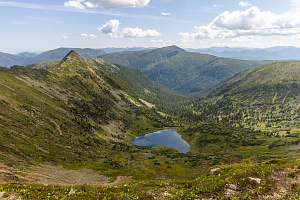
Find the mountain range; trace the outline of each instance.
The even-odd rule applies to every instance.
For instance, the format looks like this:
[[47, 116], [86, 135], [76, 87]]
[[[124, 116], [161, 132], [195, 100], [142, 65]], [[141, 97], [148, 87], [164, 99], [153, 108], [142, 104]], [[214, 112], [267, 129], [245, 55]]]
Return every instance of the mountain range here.
[[[196, 73], [198, 69], [188, 65], [191, 63], [199, 63], [198, 68], [218, 69], [216, 64], [232, 73], [238, 71], [232, 75], [220, 76], [227, 71], [219, 71], [220, 77], [206, 97], [191, 98], [176, 93], [167, 87], [152, 82], [138, 69], [128, 69], [120, 64], [113, 64], [99, 57], [85, 58], [72, 49], [64, 58], [37, 63], [25, 67], [14, 65], [11, 68], [0, 68], [0, 182], [6, 197], [11, 195], [20, 195], [25, 199], [51, 198], [73, 199], [78, 197], [83, 199], [180, 199], [210, 198], [218, 196], [225, 199], [232, 196], [259, 199], [263, 195], [275, 196], [281, 187], [280, 181], [289, 183], [284, 185], [297, 191], [296, 182], [299, 159], [290, 157], [299, 153], [300, 131], [299, 130], [300, 62], [276, 62], [255, 67], [258, 63], [246, 61], [223, 59], [213, 56], [187, 52], [175, 46], [138, 52], [123, 52], [106, 55], [129, 61], [130, 65], [143, 67], [141, 70], [163, 67], [161, 72], [167, 78], [166, 68], [179, 78], [187, 74], [179, 67], [188, 66]], [[132, 147], [131, 139], [144, 134], [167, 128], [174, 128], [190, 146], [190, 150], [185, 155], [169, 147]], [[128, 184], [120, 181], [120, 179], [139, 180]], [[95, 185], [104, 184], [102, 181], [106, 180], [105, 186], [76, 185], [86, 183]], [[119, 182], [108, 183], [109, 178], [119, 180]], [[124, 184], [112, 187], [112, 184], [123, 183]], [[59, 184], [65, 187], [52, 186], [52, 184]], [[230, 71], [229, 68], [236, 66], [237, 67]], [[246, 66], [247, 70], [239, 70]], [[70, 192], [74, 190], [76, 197]], [[294, 190], [286, 190], [296, 194]], [[228, 192], [235, 191], [234, 194]]]
[[213, 55], [215, 56], [235, 59], [250, 60], [300, 60], [300, 48], [287, 46], [278, 46], [280, 47], [262, 48], [239, 48], [221, 47], [217, 47], [198, 49], [186, 49], [187, 51]]
[[[262, 140], [263, 136], [251, 131], [238, 128], [233, 128], [212, 122], [199, 123], [198, 113], [206, 114], [205, 118], [209, 119], [215, 109], [210, 109], [211, 113], [205, 113], [201, 108], [212, 108], [218, 106], [223, 113], [213, 113], [215, 118], [219, 116], [226, 121], [226, 112], [235, 112], [234, 108], [230, 111], [226, 110], [227, 106], [222, 99], [228, 91], [224, 91], [223, 87], [227, 88], [226, 84], [230, 84], [229, 89], [234, 90], [232, 82], [240, 76], [230, 77], [226, 82], [216, 89], [203, 101], [193, 103], [186, 97], [177, 94], [165, 87], [152, 82], [142, 73], [135, 69], [127, 69], [123, 66], [112, 64], [100, 58], [85, 58], [72, 49], [63, 59], [38, 63], [28, 67], [14, 66], [10, 68], [1, 68], [0, 90], [1, 104], [0, 112], [1, 120], [0, 148], [1, 152], [0, 159], [15, 165], [23, 162], [27, 163], [33, 161], [55, 163], [71, 163], [94, 162], [102, 157], [102, 153], [116, 153], [118, 148], [126, 148], [133, 151], [130, 139], [164, 127], [179, 126], [178, 130], [191, 145], [192, 152], [210, 155], [216, 153], [221, 155], [215, 158], [211, 162], [226, 162], [227, 155], [236, 160], [241, 156], [236, 149], [255, 145], [259, 145], [272, 142], [267, 140]], [[166, 55], [180, 53], [175, 46], [170, 48], [161, 49]], [[235, 147], [232, 153], [224, 156], [221, 152], [230, 145]], [[229, 140], [230, 135], [238, 131], [240, 135], [234, 140]], [[290, 73], [279, 71], [284, 78]], [[221, 134], [220, 129], [227, 137], [215, 136]], [[221, 147], [216, 148], [207, 144], [214, 144]], [[266, 75], [261, 79], [269, 82]], [[248, 90], [242, 90], [241, 93], [248, 94]], [[249, 71], [254, 71], [264, 67], [259, 67]], [[201, 129], [203, 133], [194, 135]], [[245, 149], [244, 156], [250, 153]], [[124, 155], [122, 159], [127, 158], [131, 155]], [[182, 162], [175, 162], [176, 165], [182, 165]], [[290, 66], [294, 63], [282, 63]], [[194, 108], [192, 112], [187, 112], [190, 108]], [[227, 94], [234, 99], [234, 94]], [[227, 146], [222, 142], [227, 139]], [[268, 65], [275, 67], [277, 63]], [[287, 102], [291, 102], [289, 98], [285, 98]], [[185, 128], [181, 123], [187, 123]], [[214, 103], [216, 98], [221, 100]], [[201, 141], [205, 139], [206, 145]], [[282, 94], [277, 94], [278, 99]], [[240, 74], [248, 74], [248, 71]], [[111, 148], [117, 148], [115, 152]], [[247, 86], [251, 87], [250, 81]], [[174, 162], [172, 159], [167, 162]], [[264, 152], [269, 152], [265, 148]], [[186, 159], [190, 159], [188, 154]]]
[[236, 73], [264, 64], [269, 63], [274, 61], [248, 61], [232, 59], [222, 58], [210, 55], [190, 52], [188, 52], [176, 46], [172, 46], [168, 47], [141, 51], [129, 51], [106, 54], [100, 57], [112, 63], [120, 64], [128, 68], [140, 69], [152, 82], [163, 85], [180, 94], [196, 96], [209, 93], [214, 87], [218, 83], [222, 80]]
[[72, 50], [75, 50], [85, 57], [96, 57], [105, 54], [106, 52], [102, 50], [91, 49], [89, 48], [84, 49], [78, 48], [59, 48], [57, 49], [51, 50], [44, 52], [40, 54], [27, 53], [23, 53], [16, 55], [14, 55], [6, 53], [1, 53], [0, 51], [0, 66], [3, 67], [10, 67], [14, 65], [18, 65], [25, 66], [36, 63], [52, 60], [57, 59], [61, 59], [66, 55]]
[[[231, 75], [241, 71], [245, 70], [267, 63], [274, 62], [272, 61], [247, 61], [222, 58], [205, 54], [188, 52], [176, 46], [172, 46], [163, 48], [133, 51], [134, 50], [143, 48], [130, 48], [129, 51], [122, 51], [108, 54], [102, 50], [88, 49], [72, 49], [75, 50], [84, 57], [100, 57], [112, 63], [119, 64], [126, 67], [126, 68], [137, 69], [144, 73], [150, 80], [158, 84], [161, 84], [179, 94], [193, 96], [209, 94], [208, 93], [213, 89], [217, 83]], [[7, 54], [0, 54], [0, 66], [8, 67], [14, 65], [21, 65], [25, 66], [43, 62], [48, 65], [59, 62], [72, 48], [61, 48], [52, 50], [33, 56], [30, 54], [20, 54], [24, 56], [18, 56]], [[107, 51], [122, 50], [118, 49], [111, 48]]]

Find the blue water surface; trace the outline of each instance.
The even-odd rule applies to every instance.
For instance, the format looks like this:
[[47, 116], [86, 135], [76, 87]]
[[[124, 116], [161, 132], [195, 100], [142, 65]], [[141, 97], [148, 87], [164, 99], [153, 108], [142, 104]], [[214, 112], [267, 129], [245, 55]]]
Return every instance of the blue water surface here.
[[164, 130], [163, 130], [147, 134], [143, 136], [138, 137], [131, 140], [135, 146], [148, 146], [152, 147], [157, 146], [165, 146], [174, 148], [181, 153], [187, 153], [189, 150], [190, 146], [187, 142], [183, 140], [179, 134], [174, 130], [176, 129], [166, 129]]

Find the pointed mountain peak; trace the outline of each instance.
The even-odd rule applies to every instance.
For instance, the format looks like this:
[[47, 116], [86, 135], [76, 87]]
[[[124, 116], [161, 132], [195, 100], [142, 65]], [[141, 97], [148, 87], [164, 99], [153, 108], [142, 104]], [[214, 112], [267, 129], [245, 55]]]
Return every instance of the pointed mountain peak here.
[[82, 56], [74, 50], [72, 50], [61, 60], [60, 65], [66, 62], [87, 62], [87, 60]]
[[90, 68], [90, 62], [85, 58], [75, 51], [73, 50], [71, 50], [60, 62], [55, 68], [54, 71], [56, 71], [61, 74], [60, 70], [63, 70], [65, 75], [66, 74], [73, 75], [78, 73], [77, 70], [86, 70], [89, 66]]
[[185, 51], [185, 50], [175, 45], [170, 46], [164, 47], [166, 49], [176, 51]]
[[71, 50], [64, 58], [64, 59], [68, 57], [74, 57], [84, 59], [84, 57], [82, 56], [74, 50]]

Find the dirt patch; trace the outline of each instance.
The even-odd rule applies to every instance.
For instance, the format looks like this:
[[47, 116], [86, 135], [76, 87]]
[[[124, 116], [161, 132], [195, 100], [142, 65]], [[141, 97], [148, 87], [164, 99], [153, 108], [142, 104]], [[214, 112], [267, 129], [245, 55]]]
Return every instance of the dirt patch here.
[[139, 99], [140, 101], [148, 107], [151, 108], [155, 107], [155, 105], [148, 102], [140, 98]]
[[103, 175], [96, 171], [90, 169], [70, 170], [65, 169], [62, 167], [57, 167], [45, 165], [39, 165], [35, 166], [22, 170], [17, 170], [0, 163], [0, 183], [11, 182], [25, 182], [38, 184], [57, 185], [67, 186], [76, 185], [80, 185], [84, 184], [105, 186], [112, 185], [116, 185], [121, 184], [132, 181], [132, 177], [123, 176], [119, 176], [114, 182], [109, 182], [110, 178]]
[[21, 197], [17, 197], [13, 194], [8, 196], [9, 197], [4, 197], [5, 192], [0, 192], [0, 200], [21, 200]]
[[106, 186], [110, 186], [123, 184], [129, 182], [133, 181], [132, 180], [132, 176], [118, 176], [116, 180], [114, 182], [106, 184], [101, 184], [99, 185]]
[[296, 145], [290, 147], [289, 150], [292, 151], [300, 150], [300, 143]]
[[92, 170], [87, 169], [75, 170], [67, 170], [62, 167], [56, 167], [44, 165], [39, 165], [29, 169], [29, 171], [25, 173], [26, 178], [27, 178], [36, 183], [41, 184], [68, 185], [91, 184], [95, 185], [98, 183], [108, 183], [109, 178], [99, 173]]

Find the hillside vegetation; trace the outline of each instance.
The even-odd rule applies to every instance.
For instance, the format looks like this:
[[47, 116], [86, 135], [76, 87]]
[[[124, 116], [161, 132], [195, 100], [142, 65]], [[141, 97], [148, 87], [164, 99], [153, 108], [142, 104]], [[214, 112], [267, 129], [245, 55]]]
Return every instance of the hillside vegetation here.
[[[107, 148], [116, 143], [128, 144], [133, 134], [139, 134], [153, 130], [156, 126], [160, 127], [164, 124], [164, 120], [161, 116], [150, 109], [126, 86], [114, 78], [89, 63], [81, 56], [75, 52], [71, 52], [60, 62], [58, 66], [49, 71], [15, 66], [11, 69], [1, 68], [1, 75], [1, 141], [1, 159], [9, 163], [29, 162], [33, 159], [54, 163], [66, 161], [72, 163], [81, 162], [85, 160], [97, 160], [101, 155], [99, 151]], [[135, 126], [143, 125], [143, 128], [136, 130]], [[134, 124], [136, 120], [140, 123]]]
[[[297, 131], [298, 83], [298, 62], [271, 64], [252, 69], [229, 78], [217, 88], [205, 99], [193, 101], [149, 80], [146, 76], [136, 69], [128, 69], [120, 65], [110, 63], [100, 58], [85, 58], [73, 50], [62, 59], [35, 64], [28, 67], [16, 66], [0, 69], [0, 184], [0, 197], [32, 199], [195, 199], [207, 198], [218, 199], [253, 199], [290, 197], [296, 199], [299, 195], [299, 152], [300, 136]], [[142, 147], [132, 146], [132, 138], [166, 128], [174, 128], [191, 147], [185, 155], [169, 147]], [[274, 119], [272, 127], [261, 125]], [[274, 127], [280, 123], [283, 127]]]
[[[154, 83], [147, 78], [143, 73], [138, 70], [134, 69], [128, 69], [123, 66], [115, 64], [112, 64], [100, 58], [94, 57], [90, 58], [86, 58], [86, 62], [98, 68], [111, 76], [116, 78], [125, 85], [130, 88], [132, 93], [136, 93], [143, 99], [152, 103], [157, 104], [161, 104], [162, 102], [165, 104], [169, 104], [173, 102], [181, 102], [187, 100], [188, 98], [178, 94], [172, 91], [166, 87]], [[50, 70], [57, 67], [61, 61], [61, 59], [56, 59], [58, 60], [53, 60], [34, 64], [27, 67], [31, 68]]]
[[286, 135], [292, 137], [299, 134], [299, 103], [300, 91], [299, 87], [300, 73], [300, 62], [282, 62], [280, 63], [275, 63], [262, 66], [246, 71], [228, 79], [224, 84], [222, 84], [213, 91], [206, 100], [200, 102], [194, 107], [202, 114], [213, 120], [221, 122], [230, 123], [242, 127], [246, 127], [266, 131], [266, 133], [273, 133], [281, 135]]

